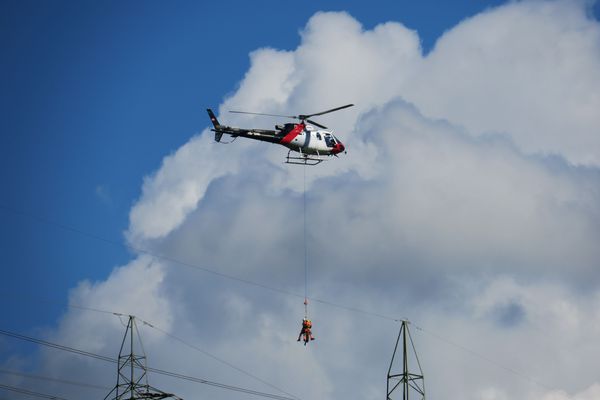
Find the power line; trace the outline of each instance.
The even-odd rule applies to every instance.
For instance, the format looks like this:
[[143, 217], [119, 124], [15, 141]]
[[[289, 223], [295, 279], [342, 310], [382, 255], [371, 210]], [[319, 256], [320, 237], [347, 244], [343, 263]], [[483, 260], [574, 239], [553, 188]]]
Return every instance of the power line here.
[[197, 383], [205, 384], [225, 389], [239, 392], [252, 395], [279, 400], [292, 400], [298, 398], [291, 398], [268, 393], [261, 392], [239, 387], [208, 381], [203, 379], [172, 372], [160, 370], [154, 368], [148, 367], [147, 371], [157, 373], [163, 375], [185, 380]]
[[[151, 372], [163, 375], [220, 388], [252, 395], [279, 400], [298, 400], [298, 397], [287, 397], [253, 390], [194, 377], [155, 368], [148, 367], [147, 370]], [[0, 334], [18, 339], [57, 349], [115, 364], [119, 361], [110, 357], [100, 355], [71, 347], [58, 344], [12, 332], [0, 329]], [[52, 398], [59, 400], [67, 400], [54, 397]]]
[[540, 382], [521, 372], [497, 362], [489, 357], [488, 357], [466, 347], [443, 337], [412, 323], [416, 329], [429, 335], [440, 341], [455, 347], [472, 355], [495, 366], [508, 372], [524, 380], [537, 385], [543, 388], [548, 390], [553, 389], [548, 385]]
[[[173, 257], [166, 255], [157, 254], [149, 250], [138, 247], [125, 243], [116, 241], [102, 237], [68, 225], [35, 215], [19, 211], [9, 207], [0, 204], [0, 208], [13, 213], [36, 221], [44, 224], [57, 227], [61, 229], [82, 235], [92, 239], [104, 242], [119, 247], [124, 247], [135, 252], [148, 255], [157, 259], [167, 261], [174, 264], [201, 271], [223, 278], [268, 290], [275, 293], [298, 298], [306, 298], [306, 296], [286, 290], [243, 278], [221, 272], [177, 259]], [[384, 315], [366, 310], [346, 306], [322, 299], [308, 297], [308, 300], [337, 308], [343, 309], [391, 321], [401, 321], [401, 319]], [[305, 267], [305, 290], [306, 292], [307, 270]], [[113, 312], [102, 310], [97, 311], [109, 314]], [[80, 306], [69, 306], [75, 308], [85, 308]]]
[[[147, 321], [140, 319], [144, 324], [185, 345], [209, 357], [222, 363], [227, 366], [268, 386], [297, 400], [298, 397], [242, 369], [198, 347], [187, 342], [183, 339], [172, 334]], [[0, 334], [13, 337], [19, 339], [26, 340], [38, 344], [63, 350], [75, 352], [78, 354], [111, 362], [115, 362], [115, 360], [109, 357], [102, 356], [56, 344], [39, 339], [32, 338], [16, 333], [0, 330]], [[113, 315], [121, 317], [127, 314], [110, 311], [91, 307], [78, 306], [68, 305], [77, 309]], [[152, 372], [161, 373], [156, 370]]]
[[[146, 254], [155, 258], [171, 262], [183, 266], [212, 274], [223, 278], [232, 280], [268, 290], [272, 292], [293, 297], [302, 298], [302, 295], [246, 279], [227, 274], [193, 264], [168, 256], [156, 254], [148, 250], [140, 248], [124, 243], [115, 241], [60, 223], [38, 216], [19, 211], [4, 205], [0, 205], [0, 209], [35, 220], [41, 223], [58, 227], [62, 229], [86, 236], [90, 238], [120, 247], [123, 246], [135, 252]], [[471, 354], [502, 369], [547, 389], [548, 385], [543, 384], [511, 368], [505, 366], [462, 345], [455, 343], [423, 329], [415, 325], [417, 329], [439, 340], [458, 348]], [[400, 322], [408, 319], [389, 316], [374, 312], [344, 305], [321, 299], [315, 298], [308, 298], [311, 301], [337, 308], [395, 322]], [[73, 305], [69, 305], [69, 307], [105, 313], [113, 313], [105, 310], [96, 310], [92, 308]], [[305, 300], [307, 292], [307, 278], [306, 255], [305, 258]]]
[[124, 247], [135, 252], [148, 255], [155, 258], [208, 273], [224, 278], [255, 286], [282, 294], [303, 298], [302, 295], [278, 288], [267, 285], [257, 282], [224, 273], [194, 264], [183, 261], [167, 255], [159, 254], [153, 252], [149, 250], [126, 243], [113, 240], [61, 223], [43, 217], [19, 211], [1, 204], [0, 209], [25, 217], [47, 225], [54, 226], [64, 230], [72, 232], [96, 240], [119, 247]]
[[24, 373], [23, 372], [3, 369], [0, 369], [0, 374], [4, 374], [16, 376], [25, 378], [45, 381], [58, 383], [87, 388], [102, 390], [110, 390], [111, 388], [106, 386], [102, 386], [85, 383], [66, 380], [37, 375]]
[[140, 319], [143, 324], [150, 327], [175, 340], [183, 344], [188, 347], [197, 351], [226, 365], [231, 368], [248, 376], [264, 384], [289, 396], [296, 399], [300, 399], [298, 397], [285, 391], [282, 389], [240, 368], [207, 352], [204, 350], [194, 345], [189, 343], [173, 334], [166, 331], [144, 320]]
[[[138, 318], [143, 324], [158, 331], [174, 340], [175, 340], [190, 348], [199, 352], [231, 368], [263, 384], [270, 387], [295, 399], [299, 399], [298, 397], [266, 381], [247, 371], [204, 350], [165, 330], [160, 328], [154, 324], [139, 318]], [[126, 315], [114, 312], [113, 314], [119, 317], [125, 316]]]
[[[464, 351], [479, 359], [491, 364], [498, 368], [502, 369], [524, 380], [528, 381], [546, 389], [551, 389], [550, 386], [530, 377], [525, 374], [514, 369], [506, 366], [482, 354], [456, 342], [447, 339], [411, 322], [412, 325], [419, 331], [431, 336], [431, 337]], [[408, 321], [408, 318], [396, 318], [352, 307], [331, 303], [325, 300], [315, 298], [311, 298], [312, 301], [347, 310], [347, 311], [369, 315], [390, 321], [399, 322]], [[118, 315], [126, 315], [120, 313], [94, 308], [69, 304], [68, 307], [87, 311]], [[175, 336], [161, 330], [165, 334], [185, 344], [190, 347], [194, 348], [194, 346]], [[211, 357], [227, 364], [227, 362], [220, 360], [215, 356], [211, 355], [203, 350], [197, 348], [195, 349]], [[152, 327], [158, 329], [157, 327], [142, 320], [144, 324]]]
[[53, 348], [96, 359], [107, 362], [116, 363], [116, 360], [110, 357], [100, 355], [70, 347], [27, 336], [21, 334], [8, 331], [0, 329], [0, 334], [40, 345]]
[[0, 389], [3, 389], [23, 394], [36, 397], [44, 398], [52, 400], [67, 400], [67, 399], [60, 397], [52, 395], [36, 392], [25, 389], [7, 385], [1, 384], [0, 385]]

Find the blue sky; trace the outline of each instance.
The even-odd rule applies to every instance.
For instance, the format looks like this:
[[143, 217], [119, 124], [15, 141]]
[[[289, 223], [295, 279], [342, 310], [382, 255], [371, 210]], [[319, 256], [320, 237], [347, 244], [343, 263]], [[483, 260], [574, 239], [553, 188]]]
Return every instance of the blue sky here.
[[[81, 327], [81, 339], [94, 338], [94, 329], [117, 337], [121, 327], [100, 320], [82, 320], [66, 307], [70, 292], [74, 302], [140, 312], [139, 299], [118, 285], [124, 281], [149, 292], [150, 320], [163, 327], [179, 322], [183, 338], [203, 337], [221, 357], [241, 366], [259, 350], [272, 368], [258, 371], [295, 387], [279, 354], [297, 357], [286, 347], [287, 329], [296, 330], [295, 299], [282, 299], [236, 282], [186, 272], [165, 260], [149, 261], [127, 244], [269, 286], [301, 293], [297, 252], [298, 171], [279, 168], [285, 150], [238, 142], [233, 146], [217, 146], [197, 136], [209, 126], [205, 108], [247, 108], [253, 99], [277, 99], [280, 94], [270, 86], [291, 62], [303, 81], [282, 103], [283, 110], [251, 109], [258, 112], [312, 112], [352, 101], [354, 108], [329, 116], [349, 149], [348, 155], [309, 172], [309, 207], [315, 214], [309, 229], [311, 285], [317, 298], [386, 315], [411, 308], [419, 322], [493, 360], [546, 383], [562, 373], [542, 368], [557, 359], [580, 370], [553, 388], [583, 397], [556, 397], [561, 400], [583, 400], [600, 392], [600, 382], [590, 375], [588, 348], [597, 349], [594, 332], [600, 296], [598, 194], [597, 90], [600, 5], [587, 1], [426, 1], [213, 2], [177, 1], [76, 2], [2, 1], [0, 14], [2, 141], [0, 218], [2, 329], [74, 343], [71, 334]], [[344, 366], [327, 364], [338, 358], [350, 365], [360, 356], [373, 362], [380, 353], [387, 357], [388, 325], [369, 320], [359, 328], [375, 349], [354, 343], [356, 354], [347, 355], [345, 334], [353, 319], [321, 305], [314, 308], [323, 352], [302, 353], [315, 367], [305, 375], [314, 383], [314, 397], [349, 397], [340, 388]], [[502, 400], [498, 387], [507, 377], [435, 342], [426, 342], [425, 359], [435, 353], [482, 376], [473, 387], [464, 382], [464, 397]], [[55, 368], [43, 353], [0, 340], [0, 365], [7, 366], [15, 354], [42, 360], [22, 368], [41, 373]], [[508, 374], [513, 390], [543, 400], [548, 395]], [[255, 322], [275, 332], [237, 336], [237, 321]], [[350, 62], [328, 57], [346, 44], [327, 29], [330, 25], [348, 37]], [[554, 323], [557, 309], [573, 318], [553, 328], [556, 336], [539, 338], [539, 327]], [[460, 381], [437, 365], [435, 391]], [[191, 188], [194, 207], [178, 203], [179, 190]], [[155, 358], [168, 364], [169, 356], [154, 337]], [[312, 110], [311, 90], [319, 93], [326, 103]], [[213, 372], [210, 363], [190, 361], [188, 366]], [[318, 56], [309, 60], [289, 59], [301, 52]], [[153, 219], [163, 229], [160, 234], [151, 233]], [[355, 81], [354, 71], [367, 71], [360, 83]], [[203, 321], [223, 335], [222, 342]], [[226, 115], [236, 124], [249, 122]], [[179, 221], [169, 212], [182, 211]], [[504, 343], [520, 351], [505, 351]], [[183, 358], [187, 351], [172, 350]]]

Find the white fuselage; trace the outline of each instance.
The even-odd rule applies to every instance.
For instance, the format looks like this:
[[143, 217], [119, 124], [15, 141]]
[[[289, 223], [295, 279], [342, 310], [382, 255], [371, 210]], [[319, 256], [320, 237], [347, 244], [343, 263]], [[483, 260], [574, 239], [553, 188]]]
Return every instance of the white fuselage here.
[[330, 155], [338, 141], [330, 130], [317, 130], [311, 125], [306, 125], [302, 132], [295, 137], [288, 145], [290, 149], [301, 152], [305, 154], [324, 155]]

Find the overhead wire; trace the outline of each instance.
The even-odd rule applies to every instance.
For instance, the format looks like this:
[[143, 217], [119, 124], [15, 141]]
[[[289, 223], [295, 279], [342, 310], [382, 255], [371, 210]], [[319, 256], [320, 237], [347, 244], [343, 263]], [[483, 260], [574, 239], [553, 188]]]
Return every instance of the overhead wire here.
[[[546, 389], [551, 389], [551, 386], [529, 376], [528, 375], [513, 368], [508, 367], [482, 354], [467, 347], [436, 334], [433, 332], [418, 325], [411, 321], [409, 321], [417, 330], [426, 334], [439, 341], [443, 342], [466, 352], [479, 359], [489, 363], [524, 380]], [[0, 334], [13, 337], [62, 350], [70, 351], [78, 354], [114, 363], [116, 360], [110, 358], [52, 343], [38, 339], [31, 338], [23, 335], [3, 330], [0, 329]], [[184, 344], [189, 347], [208, 355], [213, 358], [219, 359], [201, 349], [186, 342], [182, 339], [175, 336], [147, 322], [142, 320], [143, 324], [149, 326]], [[221, 387], [221, 384], [215, 383], [206, 383], [209, 382], [198, 378], [190, 378], [199, 380], [206, 384]], [[171, 374], [163, 371], [159, 371], [152, 368], [147, 369], [163, 375]], [[274, 387], [275, 388], [287, 394], [293, 399], [297, 399], [297, 397]], [[408, 319], [392, 319], [397, 322], [404, 320], [408, 321]], [[348, 309], [352, 311], [361, 312], [361, 310], [355, 309]], [[91, 312], [96, 310], [90, 307]], [[389, 317], [381, 316], [386, 319]], [[218, 360], [226, 363], [223, 360]], [[85, 307], [79, 307], [85, 309]]]
[[65, 398], [53, 395], [46, 394], [44, 393], [36, 392], [22, 388], [15, 387], [10, 385], [0, 384], [0, 389], [3, 389], [31, 396], [36, 397], [44, 398], [52, 400], [67, 400]]
[[100, 355], [89, 352], [71, 347], [58, 344], [24, 335], [21, 334], [0, 329], [0, 334], [10, 337], [48, 347], [53, 348], [60, 350], [65, 351], [84, 356], [89, 357], [108, 362], [116, 363], [116, 360], [110, 357]]
[[[109, 239], [60, 223], [32, 214], [22, 212], [0, 204], [0, 209], [14, 213], [34, 220], [47, 225], [55, 226], [61, 229], [75, 233], [119, 247], [124, 247], [135, 252], [148, 255], [157, 259], [166, 261], [195, 270], [199, 270], [219, 277], [239, 282], [264, 289], [276, 293], [292, 297], [301, 298], [307, 298], [305, 288], [305, 296], [283, 289], [261, 283], [221, 272], [177, 259], [170, 256], [158, 254], [148, 250], [129, 244]], [[347, 306], [318, 298], [308, 297], [308, 300], [334, 307], [364, 314], [391, 321], [399, 321], [400, 319], [390, 316], [386, 316], [378, 313]], [[78, 308], [91, 310], [92, 308], [74, 305], [68, 305], [72, 308]], [[113, 312], [102, 310], [97, 311], [112, 314]], [[305, 268], [305, 283], [307, 280], [307, 273]]]
[[[240, 387], [221, 383], [160, 369], [151, 367], [146, 367], [147, 371], [166, 376], [168, 376], [193, 382], [221, 388], [242, 393], [279, 400], [298, 400], [298, 397], [287, 397]], [[97, 354], [83, 350], [55, 343], [0, 329], [0, 334], [6, 336], [60, 350], [83, 356], [92, 358], [114, 364], [118, 364], [118, 360], [113, 358]], [[66, 400], [64, 399], [56, 398], [59, 400]]]
[[87, 237], [96, 240], [119, 247], [124, 247], [134, 252], [147, 255], [157, 259], [170, 262], [174, 264], [205, 272], [217, 276], [227, 279], [262, 288], [274, 292], [286, 295], [298, 297], [302, 298], [302, 295], [247, 279], [221, 272], [194, 264], [163, 254], [158, 254], [149, 250], [123, 242], [113, 240], [61, 223], [42, 217], [16, 210], [12, 208], [0, 204], [0, 209], [2, 209], [47, 225], [54, 226], [64, 230], [79, 234]]
[[202, 349], [163, 329], [162, 329], [155, 325], [144, 320], [140, 319], [140, 320], [144, 325], [156, 330], [176, 341], [213, 359], [228, 366], [229, 367], [264, 384], [289, 396], [295, 399], [298, 399], [298, 397], [292, 394], [287, 392], [280, 388], [228, 362]]
[[228, 390], [256, 396], [278, 400], [291, 400], [298, 399], [295, 397], [291, 398], [274, 394], [257, 391], [250, 389], [224, 384], [203, 379], [172, 372], [157, 369], [148, 367], [146, 371], [152, 372], [163, 375], [188, 381], [212, 386]]
[[[229, 367], [261, 383], [289, 396], [294, 399], [298, 399], [298, 397], [241, 368], [215, 355], [210, 353], [159, 327], [157, 325], [140, 318], [138, 318], [144, 325], [154, 329], [171, 338]], [[125, 313], [106, 310], [90, 307], [69, 304], [66, 306], [81, 310], [82, 310], [114, 315], [118, 317], [122, 325], [123, 323], [121, 317], [130, 315]], [[65, 350], [58, 345], [38, 339], [30, 338], [32, 342], [39, 344], [57, 348]], [[14, 337], [18, 339], [24, 339], [28, 337], [7, 331], [0, 330], [0, 334]], [[114, 361], [110, 359], [102, 359], [105, 361]], [[82, 354], [80, 355], [93, 356], [90, 354]]]
[[[175, 264], [202, 271], [223, 278], [262, 288], [278, 294], [302, 298], [299, 294], [232, 275], [227, 274], [208, 268], [189, 263], [169, 256], [157, 254], [145, 249], [125, 243], [112, 240], [54, 221], [35, 215], [23, 212], [7, 206], [0, 204], [0, 209], [50, 225], [110, 244], [121, 247], [122, 246], [138, 253], [145, 254], [158, 259], [171, 262]], [[389, 321], [399, 322], [408, 318], [400, 318], [382, 314], [375, 312], [354, 307], [348, 306], [317, 298], [309, 298], [307, 295], [307, 257], [305, 252], [305, 303], [310, 300], [314, 302], [349, 311], [363, 314]], [[445, 339], [419, 327], [417, 329], [430, 335], [435, 338], [453, 346], [461, 349], [479, 358], [505, 370], [521, 377], [527, 376], [523, 374], [494, 361], [466, 347]], [[69, 305], [69, 307], [106, 313], [113, 313], [103, 310], [96, 310], [92, 308], [74, 305]], [[548, 386], [538, 382], [531, 378], [526, 378], [530, 381], [537, 384], [542, 387], [547, 388]], [[304, 202], [306, 202], [306, 190], [304, 190]], [[306, 212], [303, 217], [306, 218]], [[307, 311], [305, 304], [305, 312]]]
[[12, 375], [24, 378], [58, 383], [86, 388], [101, 390], [111, 390], [111, 387], [97, 385], [86, 383], [62, 379], [49, 377], [21, 372], [12, 370], [0, 369], [0, 374]]
[[412, 325], [418, 330], [440, 341], [466, 352], [479, 359], [487, 362], [494, 366], [512, 374], [522, 379], [523, 380], [549, 390], [553, 388], [549, 385], [531, 377], [513, 368], [508, 367], [480, 353], [437, 334], [411, 322]]

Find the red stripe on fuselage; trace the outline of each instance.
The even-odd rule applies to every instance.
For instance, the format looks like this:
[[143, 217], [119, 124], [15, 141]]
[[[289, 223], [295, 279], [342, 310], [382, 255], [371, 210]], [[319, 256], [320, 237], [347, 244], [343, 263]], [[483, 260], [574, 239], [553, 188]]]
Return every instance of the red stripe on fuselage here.
[[302, 123], [295, 125], [293, 129], [286, 135], [281, 139], [280, 144], [287, 144], [291, 143], [304, 129], [305, 127], [306, 126]]

